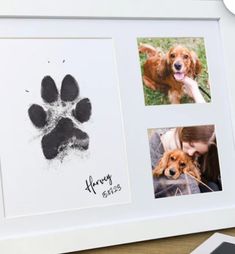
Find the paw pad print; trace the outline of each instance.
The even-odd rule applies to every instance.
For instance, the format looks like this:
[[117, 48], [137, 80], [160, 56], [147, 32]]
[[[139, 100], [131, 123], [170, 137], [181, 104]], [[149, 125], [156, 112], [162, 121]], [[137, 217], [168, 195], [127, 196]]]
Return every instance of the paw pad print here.
[[53, 79], [49, 76], [44, 77], [41, 83], [41, 96], [44, 102], [43, 106], [36, 104], [31, 105], [28, 110], [28, 114], [31, 121], [35, 127], [42, 131], [43, 135], [41, 142], [42, 151], [46, 159], [50, 160], [58, 157], [63, 158], [70, 149], [77, 149], [81, 151], [87, 150], [89, 147], [89, 137], [87, 133], [81, 130], [78, 126], [90, 119], [92, 108], [89, 98], [79, 98], [79, 87], [77, 82], [73, 76], [68, 74], [64, 78], [62, 82], [60, 92], [59, 92]]

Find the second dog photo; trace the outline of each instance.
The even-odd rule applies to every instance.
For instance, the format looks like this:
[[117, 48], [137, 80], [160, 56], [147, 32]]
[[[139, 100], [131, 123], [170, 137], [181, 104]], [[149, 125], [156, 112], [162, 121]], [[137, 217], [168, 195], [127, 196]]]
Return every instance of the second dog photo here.
[[192, 126], [172, 128], [150, 129], [148, 131], [151, 161], [155, 198], [159, 198], [173, 196], [177, 196], [208, 192], [221, 191], [222, 187], [218, 154], [216, 138], [214, 125], [202, 125], [198, 126]]

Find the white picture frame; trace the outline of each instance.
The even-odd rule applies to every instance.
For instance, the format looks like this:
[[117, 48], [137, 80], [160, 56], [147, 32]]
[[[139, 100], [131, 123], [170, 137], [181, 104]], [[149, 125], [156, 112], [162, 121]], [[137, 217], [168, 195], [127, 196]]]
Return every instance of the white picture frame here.
[[[112, 38], [112, 32], [119, 29], [119, 22], [129, 25], [135, 27], [135, 22], [141, 25], [139, 37], [157, 36], [156, 32], [144, 31], [148, 22], [159, 22], [163, 24], [168, 22], [211, 22], [220, 28], [214, 31], [216, 36], [222, 40], [218, 44], [221, 49], [220, 53], [216, 52], [215, 56], [221, 56], [219, 64], [220, 68], [217, 81], [224, 81], [223, 91], [219, 100], [219, 89], [211, 84], [212, 94], [212, 103], [205, 107], [201, 104], [188, 106], [196, 115], [196, 119], [189, 119], [182, 124], [188, 125], [207, 124], [216, 124], [222, 171], [223, 191], [210, 196], [206, 194], [195, 196], [192, 202], [186, 203], [190, 198], [172, 198], [160, 200], [154, 199], [152, 191], [148, 147], [147, 128], [181, 126], [182, 122], [175, 117], [172, 123], [164, 118], [159, 127], [156, 120], [150, 121], [151, 116], [156, 112], [153, 107], [146, 110], [141, 89], [142, 84], [138, 60], [137, 42], [134, 48], [129, 53], [128, 59], [133, 58], [135, 74], [132, 75], [120, 65], [125, 58], [124, 50], [126, 45], [120, 32], [114, 39], [116, 61], [114, 65], [122, 99], [121, 108], [123, 119], [124, 142], [127, 155], [127, 179], [126, 184], [128, 199], [121, 200], [121, 204], [111, 204], [79, 209], [66, 209], [57, 207], [58, 211], [48, 209], [37, 213], [26, 208], [25, 212], [16, 211], [12, 202], [10, 217], [6, 211], [8, 203], [5, 195], [5, 173], [1, 167], [0, 224], [0, 253], [62, 253], [166, 237], [231, 227], [235, 227], [235, 200], [232, 194], [235, 190], [232, 180], [235, 174], [229, 165], [233, 165], [235, 160], [234, 139], [235, 100], [231, 100], [235, 95], [234, 78], [235, 40], [234, 30], [235, 22], [235, 16], [226, 9], [222, 1], [216, 0], [158, 0], [135, 1], [131, 0], [112, 1], [104, 0], [95, 1], [90, 0], [84, 1], [77, 0], [59, 1], [53, 0], [49, 2], [44, 0], [35, 2], [25, 0], [20, 2], [12, 0], [0, 2], [0, 46], [2, 41], [25, 39], [25, 40], [91, 38]], [[126, 78], [138, 84], [139, 92], [134, 95], [135, 99], [140, 102], [142, 110], [139, 115], [131, 118], [135, 105], [131, 100], [129, 108], [126, 101], [132, 96], [132, 90], [128, 88], [125, 95]], [[214, 82], [216, 70], [216, 59], [213, 59], [213, 51], [208, 50], [208, 62], [211, 67], [210, 82]], [[170, 106], [162, 107], [159, 114], [165, 115], [171, 110], [176, 114], [185, 114], [186, 106], [181, 105], [176, 109]], [[140, 133], [135, 125], [144, 114], [149, 120], [138, 127], [146, 130], [136, 143], [136, 135]], [[96, 29], [91, 30], [81, 29], [76, 33], [75, 29], [76, 25]], [[139, 144], [144, 145], [137, 152], [131, 152]], [[185, 36], [194, 36], [187, 27]], [[211, 26], [207, 23], [202, 33], [206, 37], [206, 29]], [[163, 207], [159, 213], [152, 212], [159, 207]], [[220, 107], [215, 105], [216, 101], [223, 103]], [[200, 32], [199, 27], [194, 34], [199, 36]], [[144, 188], [143, 184], [149, 183], [148, 188]], [[217, 115], [209, 115], [217, 110]], [[200, 117], [202, 110], [205, 116]], [[105, 29], [100, 31], [104, 23]], [[138, 158], [138, 163], [133, 159]], [[181, 204], [185, 209], [180, 209]], [[2, 165], [2, 153], [0, 156]], [[18, 181], [14, 178], [13, 183]], [[10, 188], [10, 177], [8, 183]], [[115, 44], [118, 39], [119, 43]]]

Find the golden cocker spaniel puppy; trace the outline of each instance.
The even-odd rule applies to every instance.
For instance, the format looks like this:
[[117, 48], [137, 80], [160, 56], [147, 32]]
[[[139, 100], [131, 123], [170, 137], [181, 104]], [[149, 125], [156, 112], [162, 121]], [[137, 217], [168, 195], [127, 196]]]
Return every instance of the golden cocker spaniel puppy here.
[[176, 149], [164, 153], [158, 164], [154, 169], [153, 172], [153, 176], [160, 177], [158, 176], [165, 175], [167, 178], [172, 179], [178, 179], [181, 174], [183, 173], [187, 173], [191, 175], [200, 181], [201, 180], [199, 167], [198, 168], [191, 157], [181, 150], [180, 149]]
[[182, 81], [185, 76], [195, 79], [201, 72], [202, 66], [195, 52], [190, 50], [183, 46], [179, 45], [173, 47], [164, 55], [162, 51], [148, 44], [141, 44], [139, 47], [139, 52], [147, 54], [147, 59], [143, 66], [143, 84], [153, 90], [159, 90], [163, 92], [167, 92], [169, 100], [172, 104], [179, 104], [182, 97], [185, 94]]

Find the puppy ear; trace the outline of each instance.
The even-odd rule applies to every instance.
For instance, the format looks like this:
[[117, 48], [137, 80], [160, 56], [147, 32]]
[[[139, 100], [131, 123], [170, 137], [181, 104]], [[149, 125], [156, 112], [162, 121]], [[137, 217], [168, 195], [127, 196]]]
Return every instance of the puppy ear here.
[[169, 61], [168, 52], [166, 55], [161, 58], [157, 66], [157, 75], [161, 78], [163, 78], [169, 75], [170, 74], [170, 70]]
[[187, 167], [183, 170], [184, 174], [186, 172], [194, 177], [199, 181], [201, 180], [201, 176], [200, 169], [198, 168], [194, 162], [190, 161], [188, 163], [188, 167]]
[[190, 52], [191, 54], [194, 67], [194, 75], [195, 77], [199, 75], [200, 74], [202, 70], [202, 66], [201, 62], [198, 57], [196, 53], [193, 51]]
[[152, 175], [158, 177], [163, 174], [164, 171], [167, 167], [168, 162], [170, 154], [172, 153], [169, 152], [165, 152], [162, 157], [159, 161], [155, 168], [154, 168], [152, 173], [154, 174]]

